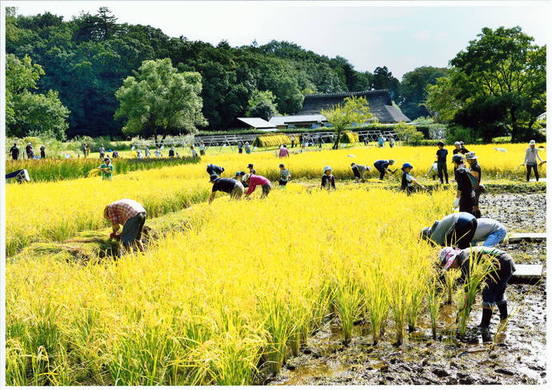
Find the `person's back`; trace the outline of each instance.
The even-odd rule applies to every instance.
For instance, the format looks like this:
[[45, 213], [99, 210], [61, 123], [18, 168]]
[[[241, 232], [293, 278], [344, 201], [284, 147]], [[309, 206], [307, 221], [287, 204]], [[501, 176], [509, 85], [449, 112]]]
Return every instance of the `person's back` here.
[[15, 143], [11, 148], [10, 151], [13, 160], [18, 160], [19, 154], [20, 153], [19, 149]]

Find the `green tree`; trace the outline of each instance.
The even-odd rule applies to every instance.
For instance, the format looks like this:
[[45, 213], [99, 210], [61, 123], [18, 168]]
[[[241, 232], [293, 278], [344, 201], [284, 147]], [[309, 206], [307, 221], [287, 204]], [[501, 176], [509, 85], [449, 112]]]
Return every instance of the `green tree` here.
[[115, 114], [119, 118], [126, 118], [126, 123], [123, 128], [123, 132], [127, 135], [140, 135], [146, 137], [153, 137], [158, 145], [158, 136], [162, 136], [162, 140], [168, 135], [174, 135], [186, 133], [195, 133], [197, 125], [206, 125], [207, 123], [201, 111], [203, 103], [200, 96], [202, 84], [200, 74], [195, 72], [186, 72], [180, 73], [171, 65], [171, 60], [167, 58], [162, 60], [152, 60], [144, 61], [134, 76], [130, 76], [125, 79], [122, 86], [116, 91], [115, 95], [120, 104]]
[[434, 119], [443, 123], [449, 123], [453, 121], [456, 114], [462, 108], [464, 103], [461, 99], [457, 98], [460, 92], [459, 88], [453, 84], [452, 77], [442, 77], [437, 79], [435, 84], [431, 84], [426, 87], [427, 95], [424, 104]]
[[[535, 45], [533, 38], [522, 32], [520, 26], [511, 28], [500, 27], [495, 30], [488, 28], [483, 28], [477, 39], [470, 42], [467, 48], [456, 55], [449, 63], [458, 70], [450, 81], [459, 88], [459, 93], [455, 97], [466, 102], [466, 109], [476, 99], [480, 102], [489, 100], [488, 104], [492, 105], [499, 100], [505, 109], [503, 117], [498, 119], [505, 124], [512, 135], [512, 139], [518, 141], [531, 135], [536, 118], [539, 114], [545, 111], [546, 103], [546, 47]], [[497, 118], [492, 116], [488, 122], [496, 122]], [[479, 118], [484, 121], [485, 117]]]
[[447, 68], [438, 68], [430, 66], [417, 67], [412, 71], [405, 73], [400, 84], [400, 92], [399, 105], [403, 113], [411, 119], [415, 119], [419, 117], [430, 115], [424, 104], [427, 97], [427, 86], [435, 84], [437, 79], [447, 75]]
[[57, 92], [50, 90], [44, 94], [34, 93], [37, 83], [44, 72], [41, 66], [32, 62], [28, 55], [21, 59], [12, 54], [8, 54], [6, 66], [6, 119], [7, 135], [14, 137], [23, 137], [31, 135], [49, 135], [61, 140], [65, 139], [68, 124], [66, 120], [69, 114], [69, 110], [59, 100]]
[[322, 110], [321, 114], [327, 118], [328, 122], [332, 124], [336, 133], [335, 142], [333, 148], [338, 150], [342, 132], [348, 127], [355, 123], [360, 124], [364, 123], [373, 118], [373, 114], [371, 112], [366, 98], [362, 97], [348, 97], [344, 99], [344, 103], [336, 105], [332, 108], [327, 110]]
[[248, 106], [247, 115], [249, 116], [262, 118], [268, 121], [271, 117], [278, 114], [277, 108], [275, 102], [275, 97], [271, 91], [261, 91], [255, 90], [252, 95], [248, 102]]
[[375, 69], [371, 78], [371, 88], [376, 90], [383, 89], [389, 89], [390, 93], [392, 99], [396, 99], [399, 97], [399, 93], [400, 83], [398, 79], [393, 76], [386, 66], [378, 67]]

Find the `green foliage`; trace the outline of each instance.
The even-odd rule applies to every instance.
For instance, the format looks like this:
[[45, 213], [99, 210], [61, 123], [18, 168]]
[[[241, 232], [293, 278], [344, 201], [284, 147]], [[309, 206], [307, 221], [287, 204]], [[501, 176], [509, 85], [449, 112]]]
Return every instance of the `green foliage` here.
[[449, 126], [447, 130], [446, 137], [446, 143], [451, 144], [459, 140], [461, 140], [466, 143], [471, 144], [478, 142], [478, 135], [476, 131], [472, 129], [457, 125]]
[[373, 115], [370, 110], [367, 100], [362, 97], [348, 97], [344, 99], [344, 103], [336, 105], [333, 108], [321, 111], [321, 114], [327, 118], [328, 122], [332, 124], [336, 133], [334, 149], [337, 149], [341, 138], [341, 133], [348, 127], [355, 123], [364, 123], [372, 119]]
[[147, 137], [153, 136], [157, 142], [158, 134], [164, 137], [170, 134], [195, 133], [197, 125], [207, 125], [206, 121], [201, 112], [202, 106], [202, 100], [199, 95], [201, 91], [201, 76], [197, 73], [190, 72], [180, 73], [172, 66], [170, 59], [144, 61], [135, 76], [130, 76], [125, 79], [122, 86], [115, 94], [121, 105], [115, 113], [116, 117], [128, 119], [122, 131], [128, 135], [141, 135]]
[[450, 76], [448, 77], [442, 77], [437, 79], [435, 84], [431, 84], [426, 87], [427, 95], [425, 106], [437, 121], [445, 123], [451, 123], [456, 113], [462, 108], [462, 101], [455, 96], [459, 93], [459, 90], [453, 83]]
[[381, 67], [377, 67], [374, 71], [372, 76], [370, 85], [371, 89], [388, 89], [390, 92], [391, 98], [395, 100], [399, 98], [399, 93], [400, 83], [398, 79], [393, 76], [386, 66]]
[[271, 91], [261, 91], [255, 90], [252, 95], [248, 101], [248, 109], [246, 114], [251, 117], [259, 117], [268, 121], [272, 116], [278, 115], [278, 111], [275, 102], [276, 98]]
[[412, 71], [405, 73], [400, 84], [400, 107], [403, 113], [411, 119], [416, 119], [420, 117], [430, 115], [424, 103], [427, 97], [427, 87], [436, 83], [438, 78], [443, 77], [447, 75], [447, 69], [427, 66], [417, 68]]
[[417, 145], [421, 144], [422, 139], [423, 140], [424, 136], [422, 132], [418, 131], [414, 125], [409, 125], [401, 121], [394, 129], [398, 137], [408, 145]]
[[68, 127], [66, 120], [69, 112], [59, 99], [57, 91], [49, 90], [45, 94], [34, 93], [37, 83], [44, 72], [41, 66], [33, 62], [28, 55], [21, 59], [12, 54], [8, 54], [6, 66], [6, 124], [8, 136], [24, 137], [30, 135], [47, 134], [58, 139], [65, 139], [65, 132]]

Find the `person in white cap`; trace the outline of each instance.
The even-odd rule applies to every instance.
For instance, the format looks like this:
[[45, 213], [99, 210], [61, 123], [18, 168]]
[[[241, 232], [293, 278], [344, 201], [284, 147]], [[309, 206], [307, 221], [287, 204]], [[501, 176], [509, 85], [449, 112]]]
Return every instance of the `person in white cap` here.
[[531, 174], [531, 170], [533, 170], [537, 182], [539, 181], [539, 177], [537, 159], [538, 159], [542, 165], [543, 161], [539, 155], [536, 147], [536, 143], [533, 139], [529, 143], [529, 147], [526, 151], [524, 163], [521, 165], [525, 165], [527, 170], [526, 176], [526, 180], [529, 181]]
[[512, 275], [515, 271], [515, 265], [513, 259], [510, 255], [503, 251], [493, 248], [479, 246], [477, 247], [472, 247], [461, 250], [450, 247], [446, 247], [441, 250], [438, 257], [443, 270], [454, 269], [461, 269], [461, 275], [460, 279], [462, 282], [469, 279], [470, 262], [475, 261], [480, 261], [484, 255], [492, 259], [493, 268], [483, 280], [482, 300], [483, 304], [481, 322], [479, 326], [484, 343], [492, 341], [489, 328], [494, 306], [498, 307], [501, 321], [506, 321], [508, 317], [507, 302], [504, 296], [507, 284]]
[[469, 172], [471, 176], [474, 192], [475, 193], [473, 211], [474, 215], [478, 218], [481, 218], [481, 212], [479, 208], [479, 200], [480, 196], [484, 191], [484, 186], [481, 185], [481, 167], [479, 166], [475, 152], [467, 152], [465, 157], [469, 165]]
[[453, 149], [453, 153], [452, 151], [453, 156], [459, 154], [465, 154], [469, 152], [470, 151], [466, 149], [463, 142], [461, 141], [457, 141], [453, 144], [455, 145], [455, 149]]
[[332, 173], [332, 168], [329, 166], [325, 166], [323, 170], [323, 174], [321, 182], [321, 189], [325, 189], [327, 190], [336, 189], [335, 182], [335, 178]]

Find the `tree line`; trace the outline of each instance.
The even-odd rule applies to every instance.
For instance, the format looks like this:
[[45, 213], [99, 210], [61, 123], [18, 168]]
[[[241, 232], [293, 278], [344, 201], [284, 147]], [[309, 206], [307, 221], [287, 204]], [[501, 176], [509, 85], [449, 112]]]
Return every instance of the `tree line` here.
[[[83, 13], [69, 21], [50, 13], [31, 16], [17, 15], [15, 9], [8, 7], [6, 25], [7, 73], [7, 134], [19, 136], [49, 131], [56, 137], [82, 135], [119, 137], [140, 126], [130, 118], [140, 118], [130, 102], [137, 101], [137, 92], [146, 93], [144, 87], [130, 86], [129, 77], [138, 83], [146, 68], [156, 68], [151, 61], [169, 59], [157, 69], [168, 74], [181, 74], [172, 85], [186, 88], [190, 101], [178, 109], [189, 114], [156, 119], [145, 126], [153, 136], [159, 123], [174, 132], [198, 127], [221, 130], [237, 127], [236, 117], [246, 115], [259, 116], [267, 119], [274, 114], [292, 114], [300, 110], [305, 94], [356, 91], [371, 89], [388, 89], [393, 99], [410, 119], [431, 115], [445, 121], [471, 127], [481, 126], [481, 112], [474, 122], [480, 102], [494, 109], [493, 122], [502, 114], [516, 119], [514, 127], [527, 129], [527, 109], [538, 111], [542, 105], [521, 103], [520, 110], [512, 103], [506, 113], [494, 107], [506, 97], [486, 99], [484, 93], [474, 87], [478, 82], [461, 69], [473, 67], [468, 56], [459, 53], [463, 60], [454, 58], [448, 68], [425, 66], [406, 73], [400, 82], [385, 65], [372, 71], [359, 72], [343, 57], [328, 58], [289, 42], [272, 41], [264, 45], [252, 44], [233, 48], [225, 40], [215, 46], [201, 41], [190, 41], [185, 36], [169, 37], [160, 30], [149, 26], [119, 23], [109, 9], [102, 7], [95, 14]], [[532, 88], [531, 100], [538, 100], [545, 94], [537, 81]], [[493, 131], [508, 131], [507, 120], [493, 127]], [[534, 66], [530, 69], [534, 76], [545, 70]], [[445, 101], [452, 85], [455, 89], [450, 102]], [[515, 91], [510, 94], [511, 101], [522, 100]], [[514, 57], [523, 63], [528, 58]], [[175, 93], [167, 87], [163, 93]], [[478, 91], [476, 97], [469, 91]], [[196, 92], [199, 99], [192, 98]], [[526, 43], [532, 47], [530, 39]]]

